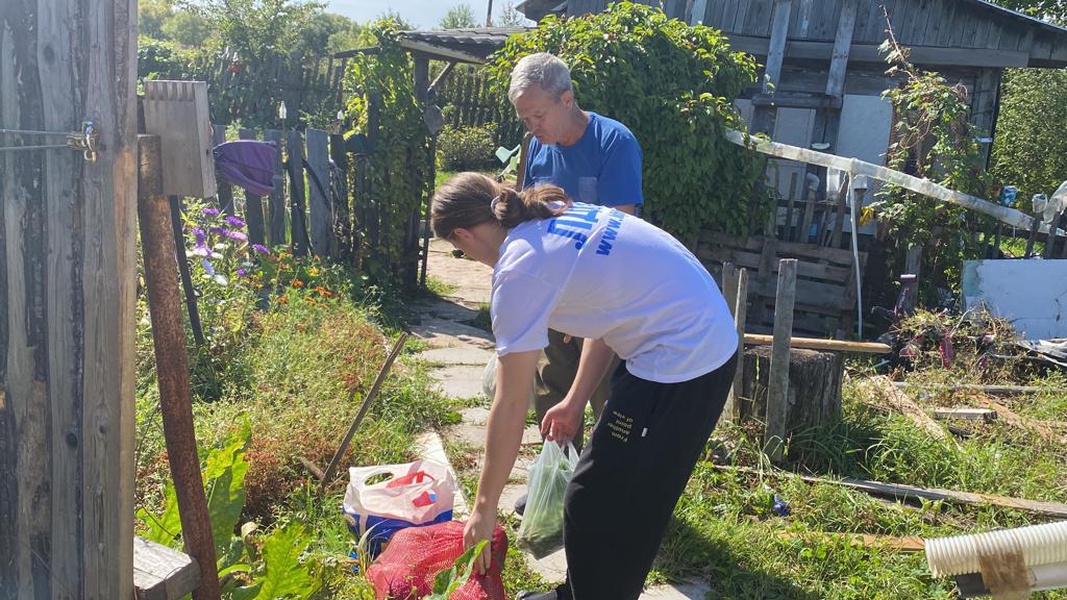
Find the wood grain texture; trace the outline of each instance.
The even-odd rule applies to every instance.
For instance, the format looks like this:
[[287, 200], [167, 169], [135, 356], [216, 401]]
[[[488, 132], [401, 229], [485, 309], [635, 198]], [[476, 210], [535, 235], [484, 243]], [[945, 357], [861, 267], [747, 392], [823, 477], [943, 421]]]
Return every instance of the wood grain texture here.
[[[63, 149], [6, 152], [0, 155], [0, 332], [0, 590], [20, 598], [127, 598], [132, 589], [133, 415], [133, 363], [134, 201], [136, 190], [135, 3], [127, 0], [9, 0], [0, 5], [0, 128], [68, 133], [82, 128], [82, 121], [89, 118], [99, 136], [98, 160], [88, 163], [77, 150]], [[0, 145], [54, 144], [57, 138], [3, 135]]]

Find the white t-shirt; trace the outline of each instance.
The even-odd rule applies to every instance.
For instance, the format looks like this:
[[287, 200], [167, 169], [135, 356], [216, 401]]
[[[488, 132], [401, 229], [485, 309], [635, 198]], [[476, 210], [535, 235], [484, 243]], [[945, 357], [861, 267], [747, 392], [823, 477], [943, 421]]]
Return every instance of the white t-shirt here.
[[548, 327], [580, 338], [601, 339], [623, 359], [634, 376], [661, 383], [685, 382], [715, 370], [734, 354], [738, 345], [734, 323], [721, 292], [708, 272], [684, 246], [667, 233], [642, 220], [607, 207], [576, 203], [559, 217], [525, 222], [509, 231], [494, 269], [491, 302], [492, 324], [498, 355], [545, 348]]

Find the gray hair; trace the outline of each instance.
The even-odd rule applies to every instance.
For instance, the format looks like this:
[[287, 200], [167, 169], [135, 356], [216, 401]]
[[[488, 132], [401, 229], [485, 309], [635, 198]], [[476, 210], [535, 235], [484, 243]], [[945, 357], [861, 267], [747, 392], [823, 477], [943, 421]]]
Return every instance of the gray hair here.
[[565, 91], [573, 91], [569, 67], [559, 58], [549, 53], [541, 52], [525, 56], [519, 60], [512, 71], [508, 93], [509, 101], [514, 102], [515, 98], [533, 86], [538, 85], [546, 92], [558, 100]]

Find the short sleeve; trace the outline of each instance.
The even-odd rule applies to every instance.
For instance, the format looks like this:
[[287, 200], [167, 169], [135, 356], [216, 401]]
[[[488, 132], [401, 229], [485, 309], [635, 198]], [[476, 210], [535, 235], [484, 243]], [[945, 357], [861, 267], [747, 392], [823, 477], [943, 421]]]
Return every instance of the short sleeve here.
[[604, 205], [613, 206], [634, 204], [639, 205], [643, 204], [642, 177], [642, 151], [635, 137], [627, 132], [616, 131], [604, 140], [604, 160], [598, 180], [598, 195]]
[[548, 345], [547, 333], [549, 316], [559, 297], [560, 288], [535, 276], [519, 272], [508, 271], [495, 274], [491, 298], [491, 319], [498, 355], [541, 349]]

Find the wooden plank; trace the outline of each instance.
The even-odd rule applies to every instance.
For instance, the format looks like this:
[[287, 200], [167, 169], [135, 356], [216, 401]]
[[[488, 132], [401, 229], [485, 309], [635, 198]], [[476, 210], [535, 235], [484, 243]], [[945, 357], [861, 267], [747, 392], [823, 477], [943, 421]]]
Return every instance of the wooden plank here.
[[[900, 186], [920, 194], [946, 202], [955, 204], [993, 217], [1011, 226], [1028, 229], [1032, 224], [1032, 218], [1025, 213], [943, 187], [929, 180], [922, 179], [854, 158], [847, 158], [761, 139], [749, 138], [756, 151], [773, 156], [835, 168], [849, 172], [854, 175], [864, 175]], [[749, 145], [744, 134], [735, 130], [727, 130], [727, 137], [730, 141], [739, 145]], [[1042, 224], [1041, 230], [1047, 232], [1048, 228]], [[1058, 235], [1066, 235], [1062, 230], [1058, 230]]]
[[270, 129], [265, 131], [265, 140], [276, 144], [278, 149], [277, 157], [275, 162], [273, 180], [274, 190], [269, 197], [267, 216], [270, 246], [284, 246], [286, 241], [285, 188], [285, 174], [282, 162], [283, 137], [281, 131]]
[[990, 505], [1020, 510], [1035, 514], [1058, 519], [1067, 519], [1067, 504], [1023, 499], [987, 494], [932, 488], [923, 488], [901, 484], [888, 484], [874, 481], [851, 478], [834, 479], [803, 475], [779, 470], [761, 470], [732, 467], [716, 466], [717, 469], [793, 479], [798, 479], [810, 483], [835, 485], [863, 491], [874, 496], [893, 498], [897, 500], [916, 500], [943, 501], [966, 505], [983, 506]]
[[[910, 58], [913, 63], [928, 68], [957, 66], [964, 67], [1021, 67], [1032, 66], [1030, 55], [1022, 51], [962, 48], [952, 47], [945, 48], [922, 46], [910, 47], [911, 53]], [[833, 57], [834, 43], [827, 41], [790, 40], [786, 46], [791, 60], [829, 60]], [[768, 56], [769, 48], [769, 40], [765, 38], [735, 34], [728, 37], [730, 44], [733, 49], [758, 56]], [[884, 64], [884, 58], [879, 50], [879, 44], [861, 43], [854, 41], [850, 49], [850, 63], [859, 63]]]
[[145, 80], [144, 85], [145, 92], [143, 101], [146, 133], [160, 135], [163, 145], [163, 162], [167, 167], [164, 173], [164, 191], [167, 195], [190, 196], [201, 198], [216, 196], [215, 167], [211, 151], [211, 127], [209, 112], [207, 83], [202, 81], [171, 81]]
[[[737, 296], [739, 281], [739, 272], [735, 265], [728, 263], [723, 263], [720, 277], [722, 294], [736, 323], [738, 316]], [[732, 385], [724, 406], [722, 416], [729, 422], [738, 422], [735, 413], [739, 413], [738, 397], [741, 388]], [[739, 366], [738, 371], [742, 370]]]
[[923, 538], [915, 536], [906, 536], [902, 537], [873, 534], [857, 534], [853, 533], [798, 531], [777, 531], [778, 537], [788, 540], [795, 540], [806, 541], [820, 538], [841, 541], [851, 545], [856, 545], [872, 549], [905, 552], [923, 552], [925, 548], [925, 542]]
[[307, 145], [309, 213], [311, 246], [316, 255], [326, 257], [335, 255], [335, 244], [332, 233], [333, 211], [331, 199], [327, 196], [330, 176], [329, 159], [329, 146], [328, 131], [309, 128], [305, 132]]
[[990, 385], [978, 384], [950, 384], [944, 385], [907, 382], [892, 382], [895, 387], [907, 389], [917, 389], [942, 392], [940, 391], [954, 392], [958, 391], [977, 392], [985, 394], [1000, 396], [1027, 395], [1047, 393], [1058, 394], [1067, 394], [1067, 388], [1053, 388], [1041, 386]]
[[909, 418], [919, 427], [936, 439], [946, 440], [950, 439], [943, 427], [929, 417], [924, 410], [920, 407], [905, 393], [892, 385], [888, 379], [882, 376], [876, 376], [860, 382], [860, 389], [866, 392], [867, 397], [879, 405], [893, 410]]
[[793, 306], [796, 295], [796, 259], [782, 259], [780, 262], [777, 292], [775, 303], [774, 333], [768, 387], [766, 426], [764, 437], [764, 445], [773, 461], [782, 459], [784, 442], [786, 438], [786, 420], [788, 413], [789, 367], [790, 359], [790, 343], [793, 327]]
[[826, 88], [826, 95], [837, 98], [843, 96], [845, 77], [858, 10], [858, 0], [843, 0], [841, 14], [836, 33]]
[[746, 0], [731, 0], [730, 10], [728, 9], [725, 16], [728, 20], [732, 15], [732, 25], [728, 31], [738, 33], [749, 34], [744, 29], [747, 13], [750, 3]]
[[795, 39], [807, 39], [812, 18], [814, 0], [799, 0], [797, 10], [793, 11], [794, 16], [790, 30], [790, 38]]
[[[234, 215], [234, 210], [233, 189], [231, 184], [224, 180], [218, 180], [216, 188], [218, 205], [222, 212], [228, 215]], [[218, 124], [212, 124], [212, 145], [216, 146], [226, 142], [226, 135], [225, 126]]]
[[[250, 244], [266, 245], [263, 205], [263, 197], [246, 191], [245, 194], [245, 219], [248, 230], [248, 240]], [[239, 133], [240, 139], [249, 140], [253, 140], [257, 139], [255, 132], [246, 128], [240, 128]]]
[[[791, 348], [842, 352], [884, 354], [892, 351], [891, 347], [885, 344], [872, 342], [858, 342], [839, 340], [792, 337], [790, 341]], [[768, 345], [773, 343], [773, 336], [749, 333], [744, 336], [744, 343], [750, 345]]]
[[748, 271], [742, 267], [738, 272], [738, 280], [736, 294], [733, 300], [735, 325], [739, 340], [737, 353], [738, 367], [735, 373], [731, 390], [728, 417], [732, 422], [738, 422], [741, 414], [739, 398], [744, 386], [744, 377], [743, 358], [748, 296]]
[[997, 412], [991, 409], [964, 407], [938, 407], [934, 409], [934, 418], [940, 420], [964, 420], [990, 422], [997, 419]]
[[305, 199], [305, 182], [303, 165], [304, 161], [304, 145], [303, 138], [299, 132], [293, 131], [288, 133], [287, 141], [288, 157], [288, 172], [290, 188], [290, 224], [292, 253], [297, 256], [304, 256], [308, 253], [309, 247]]
[[190, 593], [196, 588], [200, 577], [200, 571], [198, 563], [186, 554], [151, 541], [135, 536], [133, 548], [133, 579], [136, 600], [177, 600]]
[[[832, 310], [836, 312], [853, 310], [854, 306], [851, 299], [845, 297], [843, 286], [835, 284], [826, 284], [805, 280], [796, 280], [797, 297], [802, 299], [804, 304], [817, 306]], [[774, 283], [763, 280], [750, 284], [750, 292], [767, 297], [773, 297], [775, 293]]]
[[791, 0], [775, 0], [772, 16], [772, 20], [764, 80], [762, 84], [762, 93], [770, 93], [776, 87], [779, 82], [788, 34], [788, 29], [791, 7]]
[[[0, 128], [71, 133], [89, 115], [99, 136], [95, 162], [86, 162], [80, 152], [64, 148], [0, 152], [0, 333], [0, 591], [0, 596], [24, 598], [127, 598], [132, 588], [132, 542], [134, 419], [134, 324], [136, 151], [136, 3], [125, 0], [99, 0], [88, 5], [71, 0], [7, 0], [0, 11]], [[32, 144], [38, 139], [2, 135], [3, 145]]]

